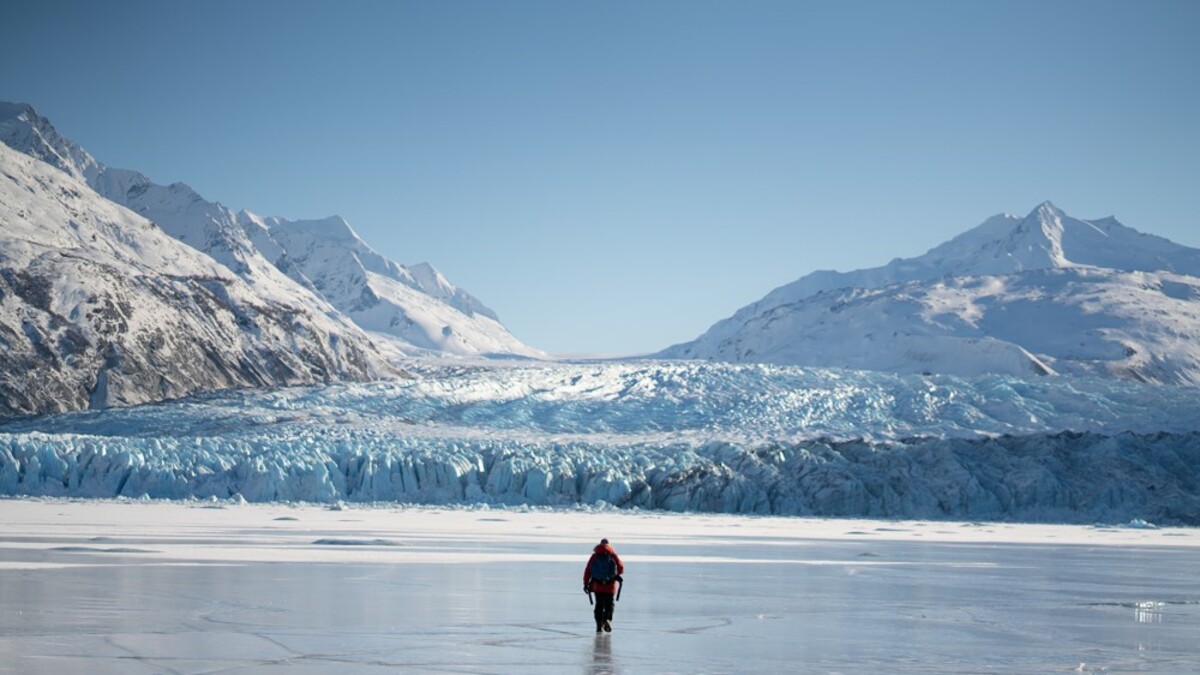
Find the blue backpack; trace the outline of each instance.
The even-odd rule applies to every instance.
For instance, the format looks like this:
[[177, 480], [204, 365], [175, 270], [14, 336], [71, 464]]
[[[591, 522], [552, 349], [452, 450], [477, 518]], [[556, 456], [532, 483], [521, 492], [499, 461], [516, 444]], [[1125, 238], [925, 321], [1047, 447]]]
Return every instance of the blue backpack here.
[[589, 575], [592, 583], [603, 584], [612, 583], [616, 578], [618, 574], [616, 561], [612, 554], [606, 553], [595, 555], [589, 567]]

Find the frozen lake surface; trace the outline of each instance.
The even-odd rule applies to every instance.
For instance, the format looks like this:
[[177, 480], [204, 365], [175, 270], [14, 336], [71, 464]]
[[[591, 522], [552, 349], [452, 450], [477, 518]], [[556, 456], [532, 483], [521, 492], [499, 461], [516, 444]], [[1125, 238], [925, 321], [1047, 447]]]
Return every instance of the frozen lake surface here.
[[[1193, 529], [805, 519], [622, 512], [357, 507], [338, 510], [317, 506], [0, 500], [0, 673], [20, 673], [424, 673], [1105, 672], [1195, 672], [1200, 670], [1200, 581], [1200, 531]], [[626, 563], [627, 588], [617, 606], [613, 634], [596, 636], [580, 578], [588, 553], [601, 536], [610, 537]]]

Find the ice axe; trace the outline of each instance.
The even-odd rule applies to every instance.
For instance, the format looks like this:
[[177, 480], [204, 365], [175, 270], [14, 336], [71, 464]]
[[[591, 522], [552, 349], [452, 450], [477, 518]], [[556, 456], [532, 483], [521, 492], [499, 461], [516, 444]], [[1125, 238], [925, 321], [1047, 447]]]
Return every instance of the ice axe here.
[[613, 602], [619, 601], [624, 584], [623, 576], [618, 575], [614, 578], [618, 583], [617, 592]]

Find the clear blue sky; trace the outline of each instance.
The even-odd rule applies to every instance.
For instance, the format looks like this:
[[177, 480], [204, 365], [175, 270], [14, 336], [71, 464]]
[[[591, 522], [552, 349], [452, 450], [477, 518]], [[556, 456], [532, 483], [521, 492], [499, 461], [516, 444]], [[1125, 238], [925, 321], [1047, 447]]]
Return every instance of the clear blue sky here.
[[232, 208], [299, 219], [343, 214], [368, 243], [401, 263], [428, 261], [492, 307], [525, 342], [558, 353], [626, 353], [655, 350], [692, 338], [739, 307], [817, 268], [854, 269], [916, 255], [998, 212], [1025, 213], [1047, 198], [1079, 218], [1115, 215], [1132, 227], [1200, 247], [1200, 1], [705, 2], [305, 2], [301, 1], [75, 2], [8, 0], [0, 24], [0, 99], [29, 102], [107, 165], [141, 170], [160, 183], [181, 180]]

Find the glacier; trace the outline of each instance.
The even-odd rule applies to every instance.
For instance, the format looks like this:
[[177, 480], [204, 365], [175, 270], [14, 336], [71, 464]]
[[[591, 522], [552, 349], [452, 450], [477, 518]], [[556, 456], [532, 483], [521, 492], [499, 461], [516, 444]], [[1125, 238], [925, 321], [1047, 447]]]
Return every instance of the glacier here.
[[604, 507], [757, 514], [1057, 522], [1130, 522], [1200, 525], [1200, 389], [1090, 378], [989, 376], [965, 378], [764, 365], [658, 361], [556, 363], [416, 363], [412, 380], [220, 392], [164, 403], [0, 421], [0, 495], [94, 498], [231, 499], [258, 502], [380, 502]]

